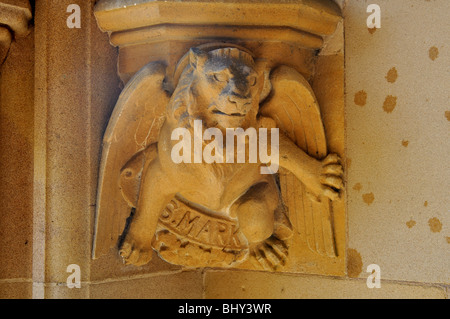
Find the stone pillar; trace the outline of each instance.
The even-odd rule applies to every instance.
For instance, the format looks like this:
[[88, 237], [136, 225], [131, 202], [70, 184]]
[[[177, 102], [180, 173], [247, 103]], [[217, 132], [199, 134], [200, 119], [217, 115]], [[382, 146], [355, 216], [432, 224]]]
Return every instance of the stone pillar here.
[[[114, 50], [108, 46], [107, 37], [102, 36], [93, 23], [92, 7], [94, 1], [74, 0], [45, 0], [36, 2], [36, 51], [34, 175], [33, 298], [89, 298], [89, 289], [92, 223], [94, 215], [98, 159], [101, 137], [104, 128], [102, 120], [117, 97], [115, 90], [117, 83], [114, 79], [115, 68], [109, 57], [114, 55]], [[72, 264], [79, 265], [81, 272], [81, 289], [66, 287], [66, 280], [71, 273], [66, 272], [67, 267]], [[70, 4], [78, 4], [81, 10], [81, 28], [69, 28], [66, 22], [67, 17], [72, 13], [66, 10]]]
[[30, 261], [32, 256], [32, 201], [33, 179], [33, 108], [34, 76], [33, 69], [34, 61], [34, 38], [33, 27], [29, 28], [29, 22], [32, 17], [32, 11], [28, 0], [17, 1], [4, 0], [0, 2], [0, 256], [0, 298], [27, 298], [31, 296], [31, 265]]

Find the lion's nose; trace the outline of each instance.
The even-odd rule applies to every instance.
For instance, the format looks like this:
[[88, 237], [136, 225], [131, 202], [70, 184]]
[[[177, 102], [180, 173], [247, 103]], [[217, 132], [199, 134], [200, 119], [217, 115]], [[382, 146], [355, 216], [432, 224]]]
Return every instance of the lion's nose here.
[[228, 96], [228, 101], [237, 105], [239, 109], [240, 108], [244, 108], [246, 105], [251, 103], [251, 101], [249, 97], [240, 97], [242, 96], [232, 94]]

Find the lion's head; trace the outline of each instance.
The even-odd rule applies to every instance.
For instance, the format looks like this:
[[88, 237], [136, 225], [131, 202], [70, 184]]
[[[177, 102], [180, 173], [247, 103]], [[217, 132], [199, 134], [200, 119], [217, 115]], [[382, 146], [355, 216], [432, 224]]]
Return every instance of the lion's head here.
[[262, 85], [255, 68], [255, 62], [250, 54], [237, 48], [222, 48], [207, 52], [197, 48], [189, 50], [189, 62], [181, 75], [168, 109], [169, 115], [174, 117], [181, 126], [190, 126], [193, 120], [198, 119], [202, 120], [205, 127], [216, 127], [222, 130], [239, 127], [245, 128], [255, 125], [258, 112]]

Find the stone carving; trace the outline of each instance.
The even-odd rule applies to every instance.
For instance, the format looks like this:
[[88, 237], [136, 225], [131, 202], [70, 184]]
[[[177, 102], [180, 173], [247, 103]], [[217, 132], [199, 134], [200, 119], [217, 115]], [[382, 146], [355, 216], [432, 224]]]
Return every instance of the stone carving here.
[[26, 37], [29, 33], [29, 22], [32, 18], [32, 12], [30, 4], [28, 0], [8, 1], [0, 0], [0, 65], [2, 65], [8, 53], [12, 40], [16, 37]]
[[[160, 257], [171, 263], [195, 267], [230, 267], [248, 259], [254, 264], [255, 269], [275, 270], [282, 266], [288, 257], [292, 228], [290, 219], [295, 218], [303, 220], [308, 245], [311, 250], [330, 257], [336, 256], [330, 201], [338, 199], [340, 190], [343, 186], [342, 177], [343, 171], [338, 155], [327, 153], [325, 133], [318, 104], [311, 87], [301, 74], [289, 67], [283, 65], [269, 71], [264, 60], [255, 58], [247, 49], [231, 44], [208, 44], [190, 50], [179, 62], [174, 75], [166, 74], [166, 67], [160, 63], [152, 62], [139, 71], [126, 86], [117, 103], [105, 134], [99, 181], [94, 252], [95, 257], [118, 245], [125, 264], [143, 265], [150, 261], [154, 249]], [[202, 130], [215, 127], [226, 135], [226, 128], [279, 128], [279, 174], [261, 174], [260, 169], [265, 163], [174, 163], [170, 153], [176, 142], [171, 139], [172, 133], [176, 128], [184, 128], [193, 133], [195, 120], [202, 120]], [[283, 202], [284, 195], [295, 190], [286, 181], [293, 178], [298, 180], [295, 192], [303, 203], [304, 211], [290, 211]]]

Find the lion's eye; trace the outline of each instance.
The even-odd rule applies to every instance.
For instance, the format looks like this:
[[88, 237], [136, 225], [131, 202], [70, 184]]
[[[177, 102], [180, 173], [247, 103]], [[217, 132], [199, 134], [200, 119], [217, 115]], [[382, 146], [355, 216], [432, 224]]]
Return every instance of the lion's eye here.
[[255, 86], [257, 81], [257, 80], [256, 76], [252, 76], [248, 78], [248, 82], [250, 86]]
[[219, 82], [226, 82], [228, 80], [226, 75], [222, 73], [216, 73], [213, 75], [215, 80]]

